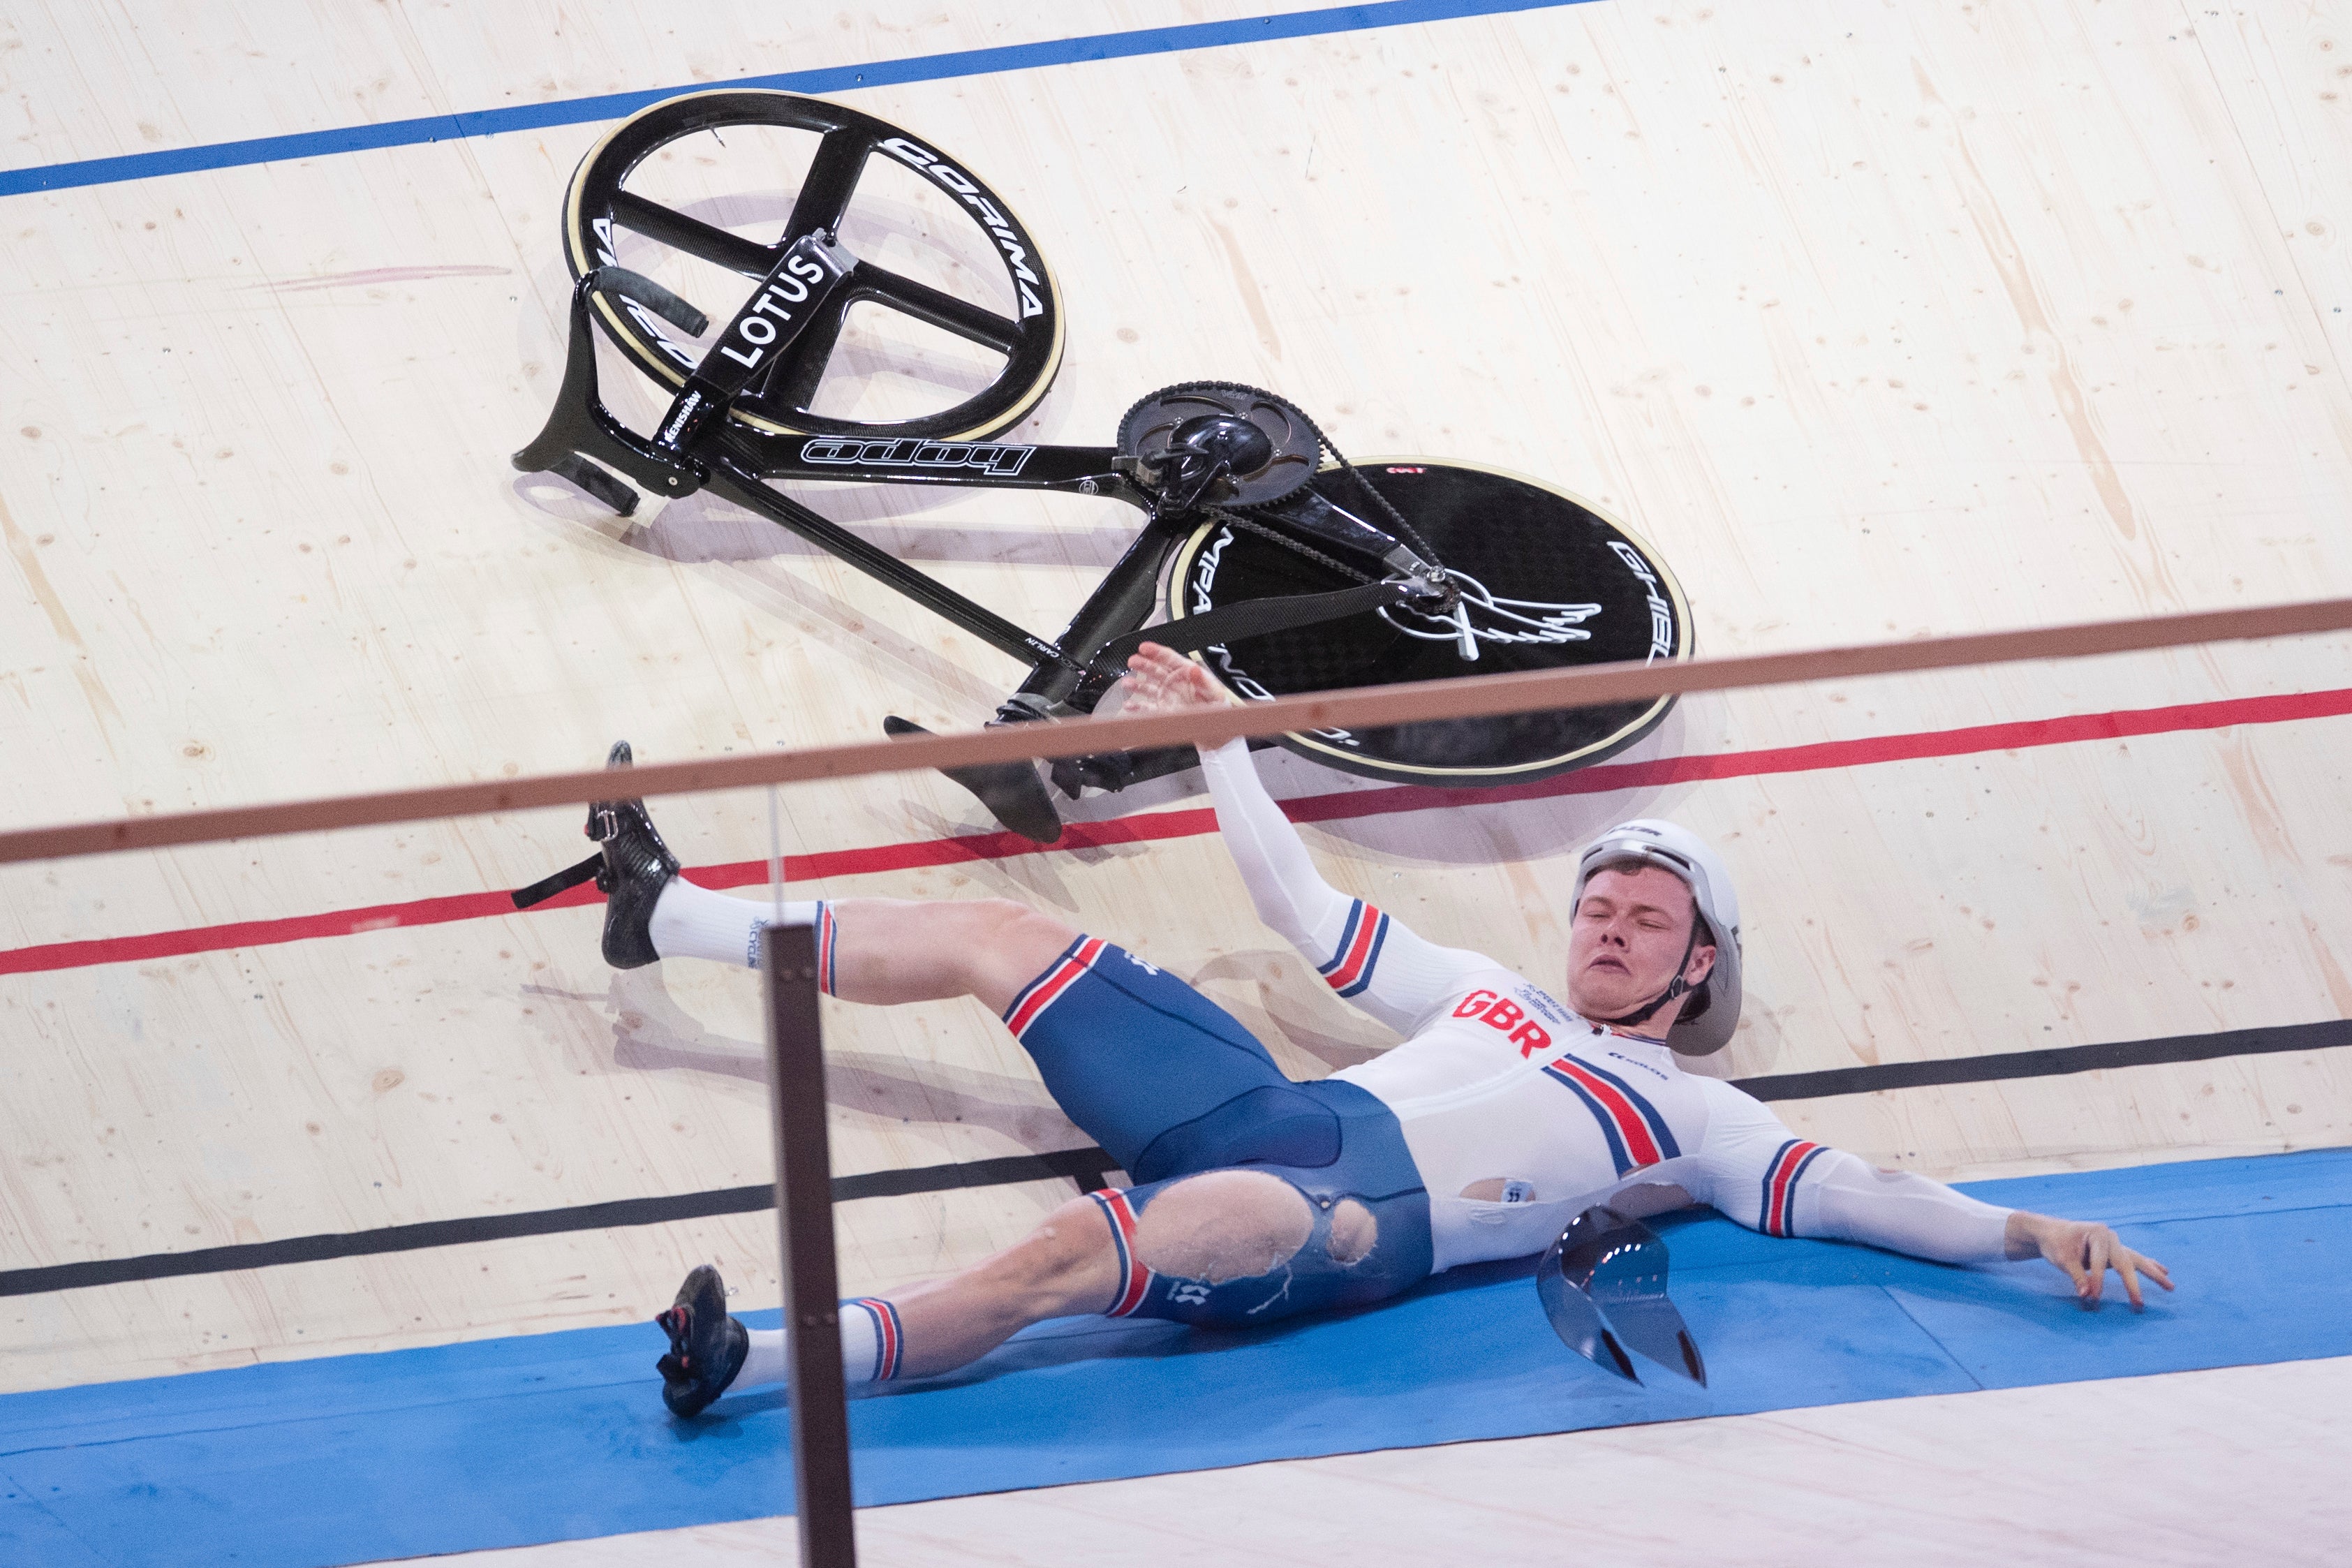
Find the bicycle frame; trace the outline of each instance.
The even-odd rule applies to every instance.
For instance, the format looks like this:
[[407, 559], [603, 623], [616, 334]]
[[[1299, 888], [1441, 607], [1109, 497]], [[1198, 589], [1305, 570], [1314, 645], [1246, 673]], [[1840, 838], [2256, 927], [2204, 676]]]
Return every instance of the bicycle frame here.
[[[709, 489], [769, 519], [895, 589], [986, 643], [1032, 667], [1019, 691], [1044, 703], [1022, 702], [1033, 717], [1065, 705], [1084, 682], [1087, 663], [1110, 640], [1141, 624], [1150, 611], [1161, 563], [1192, 524], [1189, 513], [1167, 517], [1154, 510], [1152, 499], [1115, 468], [1113, 448], [941, 442], [908, 437], [877, 438], [764, 435], [738, 427], [730, 429], [717, 444]], [[929, 485], [1055, 491], [1120, 499], [1144, 513], [1144, 525], [1053, 643], [1045, 640], [768, 486], [765, 479]]]
[[[889, 586], [1002, 652], [1029, 664], [1030, 672], [1008, 703], [1007, 719], [1091, 710], [1103, 683], [1089, 677], [1088, 663], [1108, 643], [1144, 623], [1152, 607], [1161, 566], [1195, 521], [1191, 514], [1156, 511], [1151, 499], [1112, 467], [1113, 448], [940, 442], [907, 437], [879, 439], [767, 436], [734, 427], [715, 442], [707, 489], [766, 518]], [[1144, 525], [1071, 618], [1057, 641], [1046, 641], [761, 482], [777, 479], [936, 485], [1053, 491], [1120, 499], [1144, 513]]]
[[[636, 495], [605, 470], [615, 468], [653, 493], [675, 499], [704, 489], [761, 515], [1030, 667], [1028, 675], [998, 711], [1003, 722], [1091, 712], [1117, 675], [1095, 664], [1106, 647], [1150, 619], [1163, 564], [1203, 515], [1136, 482], [1116, 448], [946, 440], [871, 434], [768, 434], [725, 416], [734, 374], [706, 374], [727, 350], [726, 332], [673, 403], [657, 437], [643, 437], [621, 422], [600, 400], [590, 303], [603, 275], [591, 272], [574, 285], [564, 379], [547, 425], [512, 460], [520, 471], [556, 471], [625, 516], [635, 512]], [[1046, 641], [771, 487], [776, 479], [1050, 490], [1121, 500], [1144, 513], [1143, 527], [1073, 616], [1057, 641]], [[1055, 781], [1072, 796], [1082, 784], [1114, 789], [1190, 763], [1181, 749], [1167, 757], [1109, 756], [1055, 766]], [[1405, 555], [1391, 537], [1318, 502], [1319, 520], [1307, 524], [1328, 542], [1382, 560]], [[757, 290], [736, 323], [751, 314], [761, 296]]]

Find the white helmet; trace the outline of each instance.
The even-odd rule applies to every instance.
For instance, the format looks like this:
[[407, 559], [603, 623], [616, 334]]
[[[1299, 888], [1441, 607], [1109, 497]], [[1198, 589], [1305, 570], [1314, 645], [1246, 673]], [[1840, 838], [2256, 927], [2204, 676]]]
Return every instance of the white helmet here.
[[[1697, 911], [1710, 929], [1717, 952], [1714, 965], [1706, 979], [1692, 990], [1694, 1002], [1669, 1029], [1668, 1043], [1678, 1053], [1694, 1056], [1713, 1053], [1729, 1043], [1741, 1007], [1741, 938], [1737, 894], [1727, 868], [1705, 839], [1677, 825], [1658, 819], [1636, 819], [1609, 828], [1580, 851], [1571, 904], [1571, 920], [1590, 876], [1608, 863], [1634, 858], [1669, 871], [1691, 888]], [[1682, 993], [1677, 983], [1653, 1007]]]

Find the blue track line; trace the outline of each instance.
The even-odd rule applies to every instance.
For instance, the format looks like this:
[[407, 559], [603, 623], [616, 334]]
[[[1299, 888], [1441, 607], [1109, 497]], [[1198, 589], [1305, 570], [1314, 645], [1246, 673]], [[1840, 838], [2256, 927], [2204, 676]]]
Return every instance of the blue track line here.
[[75, 162], [0, 172], [0, 197], [219, 169], [619, 119], [683, 91], [733, 88], [821, 94], [922, 81], [1564, 6], [1589, 0], [1374, 0], [1369, 3], [1236, 20], [1145, 29], [604, 95]]

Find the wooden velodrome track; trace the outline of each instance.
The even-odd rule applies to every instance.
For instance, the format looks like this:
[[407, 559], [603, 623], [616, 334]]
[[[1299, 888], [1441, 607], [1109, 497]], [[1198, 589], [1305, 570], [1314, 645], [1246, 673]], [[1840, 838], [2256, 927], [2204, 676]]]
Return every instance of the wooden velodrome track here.
[[[1022, 437], [1094, 443], [1140, 392], [1202, 375], [1276, 386], [1354, 452], [1432, 452], [1543, 475], [1623, 514], [1676, 568], [1708, 654], [1740, 653], [2352, 595], [2352, 9], [2074, 4], [1700, 5], [1601, 2], [839, 89], [961, 155], [1016, 204], [1059, 275], [1070, 323], [1066, 366]], [[872, 738], [884, 713], [969, 727], [1019, 678], [1011, 663], [764, 525], [699, 497], [627, 523], [504, 462], [542, 417], [562, 354], [558, 199], [598, 124], [567, 123], [0, 196], [12, 272], [0, 333], [0, 521], [16, 612], [0, 620], [0, 827], [545, 773], [590, 764], [622, 734], [651, 763]], [[1308, 832], [1334, 877], [1424, 930], [1545, 973], [1561, 949], [1565, 856], [1598, 826], [1670, 814], [1721, 845], [1748, 909], [1748, 1015], [1714, 1071], [1750, 1079], [2327, 1024], [2352, 1016], [2352, 846], [2342, 806], [2352, 668], [2334, 636], [1693, 697], [1594, 791], [1434, 813], [1286, 758], [1265, 760], [1278, 794], [1339, 798]], [[488, 900], [583, 853], [572, 809], [0, 868], [0, 1270], [42, 1268], [736, 1188], [768, 1176], [755, 984], [715, 968], [604, 969], [592, 906], [499, 918]], [[997, 23], [897, 3], [835, 11], [730, 3], [688, 25], [653, 6], [348, 8], [281, 0], [207, 31], [124, 5], [57, 7], [0, 22], [8, 169], [1260, 14], [1265, 0], [1036, 6]], [[745, 1214], [17, 1294], [0, 1300], [0, 1388], [21, 1389], [644, 1318], [705, 1258], [756, 1296], [773, 1289], [773, 1224]], [[1193, 978], [1306, 1075], [1381, 1044], [1251, 920], [1215, 839], [1191, 827], [1040, 855], [923, 850], [991, 826], [952, 785], [918, 774], [791, 788], [785, 848], [825, 872], [796, 893], [1024, 897]], [[2008, 1173], [2352, 1142], [2352, 1052], [2309, 1047], [1782, 1102], [1799, 1132], [1943, 1176]], [[896, 1172], [1077, 1147], [1015, 1047], [972, 1006], [830, 1011], [841, 1172]], [[846, 490], [818, 504], [1022, 623], [1052, 631], [1122, 543], [1129, 513], [1074, 500]], [[1072, 1188], [1053, 1177], [864, 1199], [840, 1207], [845, 1284], [863, 1292], [955, 1268], [1016, 1237]], [[688, 866], [743, 868], [768, 851], [765, 799], [742, 792], [656, 808]], [[940, 366], [936, 348], [873, 339], [840, 395], [879, 409]], [[1181, 780], [1076, 815], [1197, 808]], [[902, 240], [926, 220], [911, 195], [887, 215]]]

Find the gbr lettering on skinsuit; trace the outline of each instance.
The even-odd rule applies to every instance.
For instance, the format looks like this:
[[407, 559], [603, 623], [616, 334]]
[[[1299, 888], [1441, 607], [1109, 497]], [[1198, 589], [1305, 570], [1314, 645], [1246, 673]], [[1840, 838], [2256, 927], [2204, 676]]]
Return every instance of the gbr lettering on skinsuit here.
[[1533, 1021], [1517, 1003], [1492, 991], [1481, 989], [1469, 993], [1453, 1012], [1453, 1017], [1477, 1020], [1504, 1034], [1510, 1043], [1518, 1047], [1523, 1060], [1551, 1045], [1551, 1037], [1541, 1026]]

